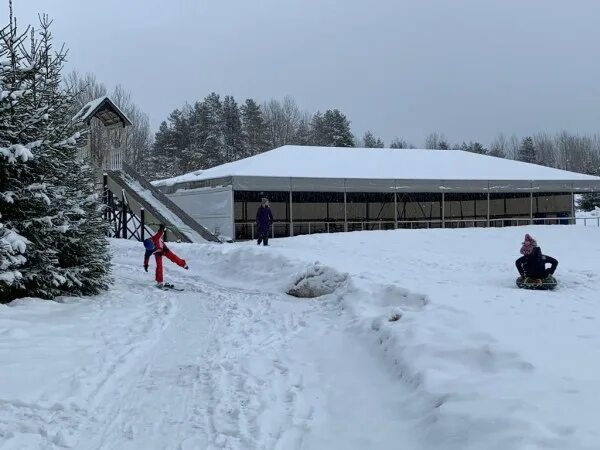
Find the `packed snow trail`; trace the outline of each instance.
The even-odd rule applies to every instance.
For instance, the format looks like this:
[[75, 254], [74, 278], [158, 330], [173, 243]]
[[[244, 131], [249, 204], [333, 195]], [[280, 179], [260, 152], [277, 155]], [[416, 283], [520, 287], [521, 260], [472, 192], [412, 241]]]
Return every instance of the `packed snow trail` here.
[[[290, 299], [277, 295], [219, 286], [192, 275], [174, 279], [177, 284], [186, 288], [186, 293], [167, 293], [178, 305], [177, 312], [158, 342], [135, 368], [113, 381], [114, 391], [110, 394], [111, 400], [94, 412], [95, 419], [75, 448], [106, 449], [185, 449], [216, 448], [239, 449], [352, 448], [392, 448], [402, 428], [394, 412], [405, 391], [348, 332], [332, 323], [340, 311], [333, 305], [322, 305]], [[387, 419], [373, 412], [383, 407], [388, 410]]]
[[[139, 243], [113, 243], [117, 251], [114, 270], [115, 286], [109, 294], [121, 298], [107, 307], [95, 303], [90, 309], [102, 312], [82, 324], [73, 319], [71, 333], [78, 334], [77, 325], [88, 329], [97, 342], [88, 341], [86, 351], [97, 356], [90, 360], [74, 357], [57, 370], [60, 381], [40, 388], [43, 392], [26, 407], [15, 400], [0, 418], [0, 449], [48, 448], [105, 449], [311, 449], [315, 448], [344, 449], [395, 448], [399, 438], [411, 449], [421, 448], [412, 439], [410, 420], [401, 421], [398, 415], [409, 392], [362, 343], [335, 297], [322, 301], [294, 299], [283, 294], [217, 284], [194, 272], [194, 260], [188, 260], [192, 268], [188, 273], [174, 266], [166, 266], [167, 279], [186, 289], [182, 292], [161, 291], [152, 286], [152, 277], [141, 269]], [[115, 323], [123, 309], [134, 307], [147, 316], [122, 317], [123, 327]], [[67, 336], [47, 337], [47, 346], [62, 345]], [[193, 247], [182, 245], [177, 251], [183, 255]], [[125, 324], [128, 317], [146, 325]], [[48, 406], [45, 399], [58, 389]], [[75, 306], [85, 312], [85, 301]], [[121, 336], [111, 334], [111, 325]], [[13, 416], [22, 409], [22, 418]]]

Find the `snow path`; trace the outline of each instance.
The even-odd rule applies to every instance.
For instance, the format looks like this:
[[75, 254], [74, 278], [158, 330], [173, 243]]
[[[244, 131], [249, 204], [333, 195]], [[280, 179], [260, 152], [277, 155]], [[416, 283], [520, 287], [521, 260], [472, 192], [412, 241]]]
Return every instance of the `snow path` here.
[[[407, 395], [398, 381], [387, 375], [376, 359], [345, 328], [331, 324], [333, 319], [339, 319], [340, 310], [334, 305], [321, 305], [289, 299], [282, 296], [219, 286], [195, 276], [175, 280], [188, 289], [174, 300], [179, 304], [178, 312], [155, 346], [134, 370], [112, 384], [117, 387], [111, 396], [115, 401], [95, 412], [96, 419], [77, 448], [104, 449], [168, 448], [173, 449], [223, 448], [228, 449], [363, 448], [391, 448], [397, 440], [401, 425], [397, 418], [398, 398]], [[383, 407], [389, 409], [386, 421], [371, 412]], [[365, 365], [373, 370], [364, 371]]]
[[[419, 449], [411, 417], [402, 420], [403, 403], [412, 394], [356, 334], [351, 316], [336, 297], [319, 300], [297, 300], [282, 294], [231, 286], [167, 264], [167, 278], [186, 290], [182, 292], [162, 292], [151, 286], [151, 276], [140, 269], [140, 249], [137, 243], [113, 242], [116, 251], [114, 273], [115, 285], [108, 294], [95, 299], [71, 300], [64, 304], [31, 300], [18, 302], [5, 309], [11, 314], [23, 312], [21, 329], [28, 329], [34, 304], [39, 318], [38, 325], [54, 320], [54, 328], [37, 338], [32, 331], [14, 351], [28, 351], [26, 358], [15, 359], [14, 378], [0, 388], [0, 450], [11, 449], [291, 449], [336, 448], [345, 449], [396, 448], [400, 436], [406, 448]], [[176, 250], [188, 258], [192, 268], [202, 266], [184, 244]], [[0, 345], [0, 359], [11, 373], [10, 350]], [[31, 383], [25, 384], [32, 369]]]
[[80, 301], [76, 299], [65, 299], [63, 303], [51, 302], [34, 299], [25, 299], [1, 306], [0, 313], [0, 359], [2, 366], [0, 389], [0, 449], [58, 448], [70, 447], [75, 436], [89, 419], [95, 406], [106, 400], [112, 389], [112, 380], [137, 360], [156, 340], [174, 313], [175, 304], [169, 300], [150, 294], [144, 302], [136, 302], [140, 297], [128, 292], [130, 286], [116, 285], [109, 294]]

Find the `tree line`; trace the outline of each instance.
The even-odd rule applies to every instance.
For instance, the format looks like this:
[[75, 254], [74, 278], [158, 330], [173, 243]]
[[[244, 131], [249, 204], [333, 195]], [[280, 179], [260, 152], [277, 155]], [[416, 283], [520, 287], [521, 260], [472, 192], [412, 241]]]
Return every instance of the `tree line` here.
[[[488, 147], [476, 142], [449, 145], [443, 134], [435, 132], [428, 135], [425, 141], [425, 148], [431, 149], [446, 150], [458, 149], [491, 156], [506, 158], [589, 175], [600, 176], [600, 135], [579, 135], [564, 131], [554, 134], [542, 132], [519, 139], [516, 135], [507, 137], [503, 134], [499, 134]], [[582, 194], [577, 205], [582, 209], [591, 210], [600, 205], [600, 193]]]
[[[282, 101], [274, 99], [260, 104], [254, 99], [246, 99], [240, 106], [233, 96], [222, 96], [213, 92], [201, 100], [174, 110], [160, 126], [153, 139], [150, 135], [147, 117], [131, 102], [131, 96], [119, 85], [115, 91], [115, 102], [133, 118], [134, 128], [131, 133], [138, 138], [129, 140], [126, 160], [150, 179], [166, 178], [192, 171], [204, 169], [251, 156], [285, 145], [306, 145], [348, 147], [383, 148], [387, 144], [370, 130], [358, 137], [352, 132], [351, 123], [345, 114], [337, 109], [311, 113], [301, 110], [293, 98], [287, 96]], [[515, 135], [507, 136], [501, 133], [487, 146], [477, 141], [450, 143], [443, 133], [433, 132], [426, 136], [421, 147], [399, 137], [393, 138], [387, 147], [395, 149], [413, 149], [460, 150], [502, 158], [507, 158], [600, 177], [600, 135], [579, 135], [563, 131], [555, 134], [541, 132], [520, 138]], [[94, 86], [98, 84], [91, 75], [84, 80], [72, 74], [70, 78], [71, 85]], [[588, 209], [600, 204], [600, 195], [585, 195], [581, 207]]]
[[[133, 126], [124, 130], [127, 135], [125, 161], [150, 179], [166, 178], [197, 170], [205, 169], [251, 156], [285, 145], [307, 145], [349, 147], [382, 148], [386, 146], [384, 140], [369, 131], [358, 137], [353, 133], [347, 116], [338, 109], [312, 113], [301, 110], [293, 98], [287, 96], [282, 100], [273, 99], [261, 104], [251, 97], [239, 105], [233, 96], [210, 93], [203, 100], [174, 109], [155, 134], [151, 135], [148, 116], [135, 105], [129, 92], [118, 84], [110, 94], [111, 98], [133, 122]], [[397, 149], [412, 149], [461, 150], [492, 156], [517, 160], [582, 173], [600, 176], [600, 135], [579, 135], [564, 131], [554, 134], [542, 132], [520, 138], [514, 135], [500, 134], [487, 146], [477, 141], [466, 141], [451, 144], [442, 132], [429, 133], [420, 147], [398, 137], [392, 139], [387, 147]], [[82, 76], [75, 72], [66, 77], [66, 87], [74, 93], [76, 110], [89, 101], [108, 93], [108, 89], [91, 74]], [[581, 206], [588, 209], [600, 204], [600, 196], [586, 195]], [[108, 138], [102, 134], [101, 126], [93, 133], [96, 146], [108, 145]]]
[[262, 104], [251, 98], [245, 100], [240, 106], [234, 97], [227, 95], [223, 97], [213, 92], [200, 101], [186, 105], [173, 111], [166, 121], [162, 122], [156, 134], [150, 156], [143, 170], [150, 178], [164, 178], [195, 170], [207, 168], [255, 155], [265, 151], [285, 145], [310, 145], [348, 147], [352, 147], [356, 144], [347, 117], [337, 109], [329, 109], [323, 113], [319, 112], [312, 114], [302, 111], [291, 97], [286, 97], [281, 101], [274, 99]]

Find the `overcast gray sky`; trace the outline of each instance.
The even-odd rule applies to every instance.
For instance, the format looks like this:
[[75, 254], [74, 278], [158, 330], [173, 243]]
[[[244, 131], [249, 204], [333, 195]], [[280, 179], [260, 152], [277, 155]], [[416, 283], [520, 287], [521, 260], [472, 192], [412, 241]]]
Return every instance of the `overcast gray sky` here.
[[582, 133], [600, 132], [600, 0], [144, 0], [15, 0], [15, 11], [21, 23], [35, 21], [37, 12], [47, 12], [55, 21], [55, 36], [70, 47], [70, 68], [93, 73], [108, 86], [120, 83], [132, 92], [135, 102], [149, 115], [153, 129], [175, 108], [203, 97], [212, 91], [235, 96], [239, 103], [249, 96], [261, 101], [291, 94], [302, 108], [311, 111], [339, 108], [347, 114], [357, 135], [369, 129], [388, 143], [395, 135], [420, 145], [429, 131], [444, 132], [451, 142], [474, 139], [488, 143], [499, 132], [522, 134], [565, 129]]

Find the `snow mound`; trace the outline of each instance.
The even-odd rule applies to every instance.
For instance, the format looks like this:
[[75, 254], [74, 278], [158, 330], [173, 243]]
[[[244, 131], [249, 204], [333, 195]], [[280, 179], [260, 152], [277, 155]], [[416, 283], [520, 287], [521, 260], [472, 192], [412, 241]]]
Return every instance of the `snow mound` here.
[[286, 294], [300, 298], [315, 298], [334, 293], [338, 289], [346, 285], [348, 281], [348, 274], [341, 273], [327, 266], [322, 265], [318, 261], [307, 267], [303, 272], [297, 274], [290, 286], [286, 290]]
[[427, 296], [421, 294], [417, 294], [396, 285], [387, 285], [378, 292], [375, 302], [382, 306], [394, 306], [409, 310], [418, 311], [425, 307], [429, 302]]

